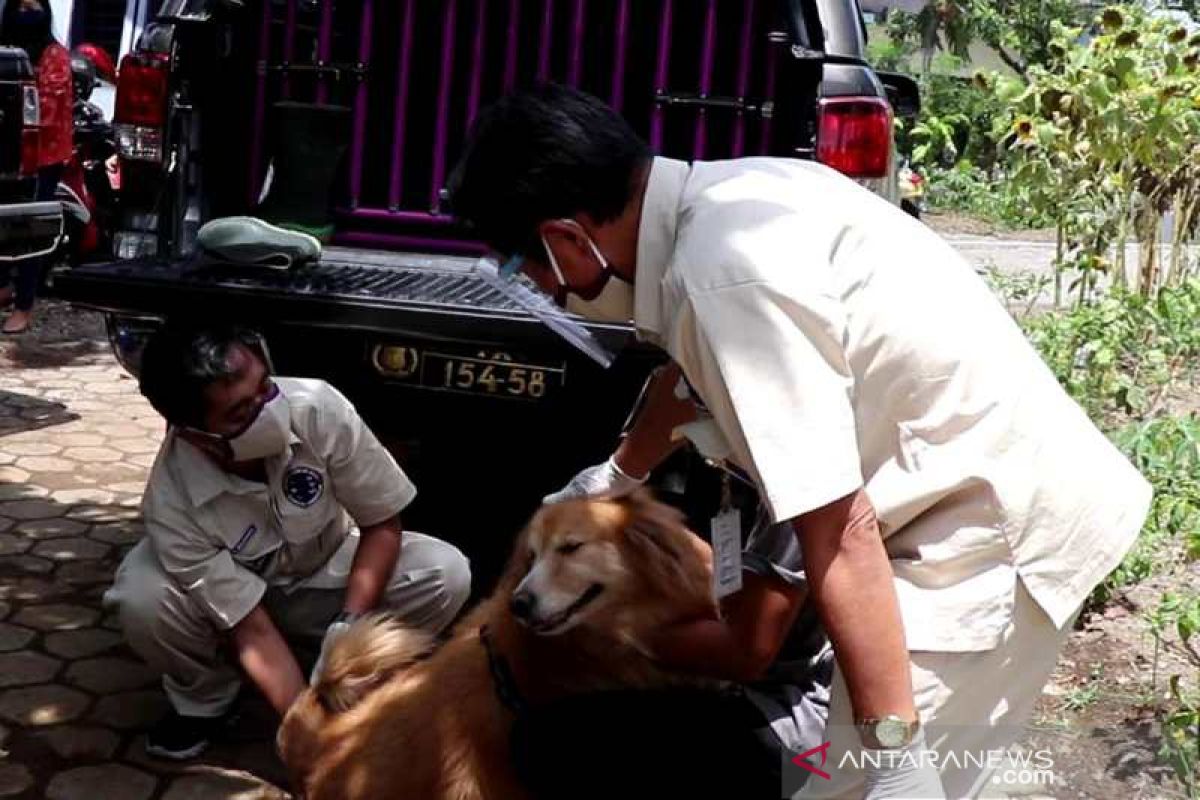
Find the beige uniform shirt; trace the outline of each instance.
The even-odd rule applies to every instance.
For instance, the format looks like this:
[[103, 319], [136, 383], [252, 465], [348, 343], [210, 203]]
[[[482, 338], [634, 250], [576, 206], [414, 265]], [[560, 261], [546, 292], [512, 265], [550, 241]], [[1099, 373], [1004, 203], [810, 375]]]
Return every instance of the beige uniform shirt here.
[[169, 432], [152, 469], [143, 502], [143, 512], [149, 538], [165, 570], [205, 609], [218, 629], [229, 629], [255, 608], [269, 585], [287, 585], [311, 575], [332, 558], [355, 525], [366, 527], [394, 518], [415, 496], [415, 488], [343, 395], [324, 381], [276, 377], [276, 383], [289, 402], [292, 424], [289, 446], [277, 456], [266, 459], [267, 484], [248, 481], [218, 469], [199, 449]]
[[864, 487], [875, 507], [894, 571], [909, 647], [914, 650], [982, 651], [998, 644], [1012, 613], [1017, 577], [1059, 627], [1130, 548], [1147, 514], [1151, 488], [1067, 395], [982, 280], [938, 235], [848, 179], [816, 163], [768, 158], [689, 164], [661, 158], [654, 161], [641, 219], [636, 287], [636, 322], [640, 336], [664, 347], [678, 363], [724, 435], [733, 461], [752, 474], [775, 521], [790, 519]]

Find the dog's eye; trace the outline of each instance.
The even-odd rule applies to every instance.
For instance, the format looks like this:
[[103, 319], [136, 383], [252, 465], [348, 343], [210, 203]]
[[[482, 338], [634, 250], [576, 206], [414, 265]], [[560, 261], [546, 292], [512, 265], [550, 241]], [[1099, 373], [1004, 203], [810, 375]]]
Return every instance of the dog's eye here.
[[580, 549], [583, 545], [581, 542], [568, 542], [558, 547], [557, 552], [564, 555], [569, 555], [574, 553]]

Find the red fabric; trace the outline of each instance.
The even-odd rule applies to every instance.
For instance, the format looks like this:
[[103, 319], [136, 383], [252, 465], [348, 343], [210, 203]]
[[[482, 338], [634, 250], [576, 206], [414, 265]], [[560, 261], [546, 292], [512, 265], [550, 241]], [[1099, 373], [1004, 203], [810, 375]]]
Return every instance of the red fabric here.
[[52, 42], [45, 49], [37, 64], [36, 73], [37, 87], [39, 92], [41, 125], [39, 135], [38, 166], [43, 167], [66, 162], [71, 158], [73, 150], [73, 119], [74, 91], [69, 54], [64, 46]]

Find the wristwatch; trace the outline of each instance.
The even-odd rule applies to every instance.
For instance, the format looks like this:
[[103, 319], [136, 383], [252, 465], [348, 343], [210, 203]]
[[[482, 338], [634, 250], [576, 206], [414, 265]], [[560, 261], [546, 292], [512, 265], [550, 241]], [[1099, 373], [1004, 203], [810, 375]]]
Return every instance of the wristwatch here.
[[921, 726], [919, 720], [906, 720], [896, 715], [888, 715], [881, 718], [867, 718], [857, 720], [855, 724], [864, 747], [873, 750], [906, 748], [915, 738]]

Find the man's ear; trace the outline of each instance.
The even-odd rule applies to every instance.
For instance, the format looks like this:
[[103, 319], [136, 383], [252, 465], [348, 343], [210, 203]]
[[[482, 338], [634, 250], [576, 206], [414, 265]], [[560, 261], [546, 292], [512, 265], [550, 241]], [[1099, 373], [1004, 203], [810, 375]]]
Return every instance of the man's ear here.
[[587, 232], [580, 224], [564, 219], [555, 219], [542, 222], [537, 229], [545, 242], [547, 248], [551, 249], [566, 282], [572, 291], [588, 290], [602, 275], [599, 265], [592, 250]]
[[576, 246], [582, 245], [586, 246], [582, 239], [582, 231], [580, 227], [564, 219], [552, 219], [541, 222], [537, 227], [538, 234], [554, 246], [563, 243], [563, 239]]

